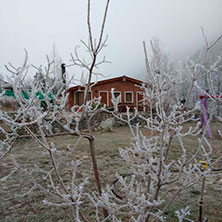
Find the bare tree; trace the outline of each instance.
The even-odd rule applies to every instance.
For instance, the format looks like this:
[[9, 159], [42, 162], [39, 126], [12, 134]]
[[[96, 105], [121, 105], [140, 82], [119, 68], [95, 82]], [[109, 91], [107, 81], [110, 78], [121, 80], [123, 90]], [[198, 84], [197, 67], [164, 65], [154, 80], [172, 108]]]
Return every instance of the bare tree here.
[[[219, 71], [221, 66], [221, 58], [219, 55], [216, 59], [210, 52], [219, 44], [222, 37], [221, 34], [215, 41], [210, 44], [205, 33], [203, 28], [201, 26], [201, 29], [205, 45], [202, 49], [197, 52], [194, 56], [187, 60], [183, 71], [183, 81], [185, 84], [181, 86], [186, 89], [188, 85], [190, 86], [186, 98], [186, 105], [193, 107], [196, 103], [198, 99], [198, 93], [206, 93], [207, 88], [211, 91], [209, 93], [213, 95], [218, 94], [215, 91], [216, 83], [215, 85], [214, 79], [217, 79], [220, 75]], [[211, 54], [211, 56], [208, 55]]]
[[[28, 65], [28, 54], [25, 50], [25, 59], [23, 65], [17, 68], [10, 64], [5, 68], [12, 74], [11, 83], [16, 99], [19, 103], [19, 107], [14, 116], [11, 116], [6, 112], [1, 111], [0, 119], [8, 124], [11, 128], [10, 133], [6, 132], [3, 128], [0, 128], [5, 135], [1, 143], [1, 158], [5, 157], [12, 148], [14, 141], [20, 137], [17, 130], [21, 129], [26, 131], [27, 135], [35, 139], [48, 154], [51, 161], [51, 169], [46, 171], [37, 167], [29, 171], [24, 170], [14, 158], [15, 168], [12, 173], [18, 170], [22, 171], [33, 183], [31, 190], [40, 189], [48, 195], [52, 199], [43, 201], [44, 204], [49, 205], [61, 206], [65, 205], [73, 208], [73, 213], [75, 221], [86, 221], [85, 217], [80, 209], [82, 204], [82, 199], [88, 197], [83, 191], [84, 186], [87, 182], [87, 178], [81, 184], [76, 184], [75, 177], [79, 162], [74, 160], [72, 163], [73, 169], [73, 173], [70, 179], [70, 184], [65, 183], [62, 175], [61, 166], [67, 156], [74, 151], [70, 149], [68, 153], [58, 151], [53, 143], [49, 143], [46, 138], [49, 136], [54, 136], [53, 125], [59, 126], [62, 132], [79, 137], [78, 141], [82, 139], [88, 139], [96, 183], [99, 195], [102, 195], [102, 187], [96, 159], [94, 140], [91, 127], [91, 120], [98, 111], [99, 99], [89, 100], [87, 96], [91, 86], [92, 76], [98, 74], [93, 70], [99, 67], [99, 65], [107, 61], [103, 57], [102, 61], [97, 61], [99, 54], [106, 45], [107, 37], [104, 39], [104, 31], [110, 0], [106, 1], [105, 9], [98, 41], [94, 40], [93, 34], [91, 30], [91, 23], [90, 19], [91, 7], [91, 1], [88, 0], [87, 20], [89, 39], [88, 43], [81, 41], [89, 54], [91, 59], [90, 61], [86, 61], [79, 56], [76, 48], [74, 56], [71, 56], [73, 65], [83, 67], [88, 73], [88, 80], [85, 86], [84, 102], [80, 107], [74, 106], [71, 113], [66, 109], [67, 95], [62, 85], [56, 94], [53, 90], [56, 85], [56, 81], [49, 85], [46, 78], [52, 71], [55, 75], [55, 61], [51, 61], [49, 57], [47, 57], [48, 64], [46, 68], [32, 66]], [[33, 67], [39, 75], [35, 79], [35, 83], [28, 89], [24, 83], [24, 80], [27, 76], [28, 70]], [[46, 176], [46, 183], [43, 185], [38, 183], [36, 179], [33, 175], [36, 171]], [[99, 207], [103, 210], [104, 219], [108, 217], [108, 210], [104, 207]], [[82, 122], [86, 123], [84, 133], [81, 126]], [[66, 80], [65, 84], [69, 84]], [[73, 188], [70, 191], [69, 187]]]
[[[128, 176], [124, 177], [117, 174], [117, 180], [119, 184], [118, 190], [121, 195], [111, 192], [113, 188], [112, 185], [106, 192], [110, 201], [109, 206], [110, 211], [115, 215], [113, 221], [118, 221], [118, 215], [123, 215], [127, 212], [133, 221], [142, 222], [159, 221], [163, 221], [167, 219], [165, 213], [171, 204], [173, 204], [177, 196], [182, 192], [198, 183], [203, 176], [207, 176], [210, 172], [210, 169], [206, 171], [201, 171], [198, 160], [200, 155], [209, 163], [213, 165], [219, 160], [211, 161], [212, 148], [204, 133], [199, 139], [199, 143], [193, 155], [188, 155], [184, 138], [187, 136], [196, 136], [200, 134], [199, 124], [198, 120], [195, 127], [191, 127], [187, 130], [184, 129], [184, 124], [188, 121], [195, 121], [193, 116], [189, 116], [196, 108], [188, 111], [184, 110], [181, 104], [174, 103], [170, 105], [170, 112], [168, 112], [168, 108], [164, 105], [166, 96], [169, 97], [175, 85], [180, 83], [180, 78], [165, 72], [156, 72], [156, 70], [160, 70], [164, 65], [160, 59], [161, 55], [159, 48], [152, 45], [152, 51], [154, 54], [154, 66], [149, 60], [145, 43], [144, 42], [145, 61], [149, 83], [144, 88], [145, 98], [152, 101], [152, 106], [156, 108], [156, 113], [150, 112], [147, 117], [139, 115], [146, 123], [145, 128], [150, 132], [150, 136], [145, 136], [139, 123], [136, 126], [131, 123], [137, 115], [131, 116], [128, 108], [127, 120], [122, 119], [122, 117], [112, 113], [115, 117], [121, 119], [127, 123], [131, 131], [133, 141], [132, 145], [126, 149], [120, 149], [120, 155], [126, 163], [129, 169]], [[173, 160], [169, 158], [173, 140], [178, 140], [179, 143], [178, 152], [180, 148], [180, 156]], [[180, 222], [189, 215], [191, 211], [187, 208], [177, 212], [177, 216]], [[175, 184], [179, 185], [171, 197], [165, 195], [168, 189]], [[118, 108], [118, 100], [113, 96], [113, 102]]]

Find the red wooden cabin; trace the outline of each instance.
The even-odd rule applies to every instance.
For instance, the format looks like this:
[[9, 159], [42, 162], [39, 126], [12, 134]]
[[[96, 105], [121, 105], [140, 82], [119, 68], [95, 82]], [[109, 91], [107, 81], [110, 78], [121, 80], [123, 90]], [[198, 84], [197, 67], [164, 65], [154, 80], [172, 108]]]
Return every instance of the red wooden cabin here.
[[[99, 80], [96, 84], [92, 83], [91, 88], [89, 94], [89, 99], [96, 98], [100, 96], [102, 104], [106, 104], [107, 107], [112, 107], [111, 97], [111, 89], [114, 88], [114, 93], [115, 97], [121, 95], [121, 101], [119, 105], [119, 111], [126, 111], [126, 106], [130, 107], [130, 109], [132, 112], [135, 106], [139, 111], [144, 111], [145, 107], [144, 98], [143, 100], [144, 94], [143, 89], [139, 86], [142, 86], [143, 82], [139, 80], [125, 76], [120, 76], [122, 77], [118, 77], [100, 81]], [[74, 86], [68, 90], [68, 110], [74, 105], [78, 105], [79, 106], [83, 104], [84, 92], [84, 87], [80, 86]]]

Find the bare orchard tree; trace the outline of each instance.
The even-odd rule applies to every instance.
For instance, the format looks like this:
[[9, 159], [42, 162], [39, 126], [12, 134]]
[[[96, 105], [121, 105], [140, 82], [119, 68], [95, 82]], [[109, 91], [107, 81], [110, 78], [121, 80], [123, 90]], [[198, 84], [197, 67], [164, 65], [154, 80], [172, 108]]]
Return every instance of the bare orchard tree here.
[[164, 98], [163, 97], [164, 103], [164, 107], [166, 111], [170, 111], [169, 109], [171, 105], [176, 103], [177, 105], [179, 102], [179, 92], [178, 84], [175, 84], [178, 82], [178, 78], [179, 74], [177, 70], [176, 63], [171, 60], [170, 56], [165, 53], [161, 48], [160, 45], [160, 41], [156, 38], [155, 38], [150, 41], [152, 55], [149, 63], [146, 49], [145, 42], [143, 43], [145, 56], [146, 56], [146, 60], [145, 60], [147, 72], [147, 82], [148, 86], [145, 90], [151, 91], [154, 95], [154, 97], [146, 97], [148, 102], [150, 106], [150, 110], [151, 112], [156, 108], [152, 106], [156, 102], [155, 93], [157, 93], [158, 88], [156, 86], [152, 81], [155, 81], [160, 83], [158, 84], [162, 84], [162, 90], [166, 92]]
[[[184, 91], [187, 106], [192, 107], [195, 105], [199, 98], [198, 95], [200, 93], [204, 94], [208, 88], [209, 90], [209, 94], [214, 95], [220, 95], [220, 86], [221, 82], [220, 78], [221, 74], [221, 59], [220, 52], [222, 35], [219, 36], [215, 41], [210, 44], [208, 41], [207, 37], [204, 32], [204, 28], [201, 28], [202, 33], [205, 45], [202, 49], [198, 51], [195, 55], [187, 60], [185, 66], [182, 71], [183, 73], [183, 81], [182, 88], [186, 89], [188, 85], [190, 85], [189, 90], [186, 94]], [[220, 50], [218, 54], [217, 48]]]
[[[93, 70], [101, 64], [106, 62], [105, 58], [98, 62], [99, 54], [106, 45], [107, 37], [104, 39], [104, 31], [110, 0], [106, 1], [105, 9], [98, 41], [95, 40], [91, 29], [91, 20], [90, 16], [91, 10], [91, 1], [88, 0], [87, 22], [88, 28], [89, 39], [88, 43], [81, 41], [86, 50], [89, 54], [90, 59], [87, 61], [79, 56], [76, 48], [75, 53], [72, 58], [73, 65], [81, 67], [87, 71], [88, 80], [85, 86], [84, 101], [82, 105], [72, 107], [71, 112], [66, 109], [67, 97], [63, 84], [57, 92], [53, 91], [57, 83], [55, 80], [52, 84], [47, 84], [46, 77], [55, 71], [54, 62], [47, 57], [48, 66], [45, 68], [28, 65], [28, 54], [25, 50], [25, 57], [23, 65], [17, 68], [10, 64], [6, 68], [11, 74], [11, 85], [13, 89], [16, 100], [18, 101], [19, 107], [12, 115], [6, 112], [0, 111], [0, 121], [4, 121], [11, 129], [7, 131], [1, 127], [1, 133], [5, 135], [1, 139], [0, 155], [2, 160], [10, 151], [13, 147], [14, 142], [21, 137], [30, 137], [36, 141], [47, 154], [51, 162], [51, 166], [49, 170], [43, 169], [36, 165], [32, 168], [27, 170], [14, 158], [13, 159], [15, 166], [10, 175], [19, 171], [23, 172], [32, 182], [33, 186], [29, 192], [39, 189], [45, 193], [47, 197], [42, 204], [53, 206], [69, 206], [73, 211], [73, 217], [75, 222], [86, 221], [87, 213], [82, 210], [82, 204], [87, 197], [93, 194], [88, 194], [84, 188], [87, 183], [87, 177], [81, 182], [76, 181], [76, 174], [80, 163], [77, 159], [70, 162], [66, 160], [73, 152], [82, 138], [88, 140], [97, 189], [97, 191], [91, 191], [101, 196], [102, 194], [102, 186], [97, 164], [95, 152], [94, 137], [92, 133], [91, 122], [92, 118], [97, 114], [100, 99], [89, 100], [88, 95], [91, 86], [92, 76], [98, 74]], [[60, 128], [60, 132], [69, 134], [79, 138], [77, 144], [72, 145], [72, 149], [68, 145], [66, 150], [57, 150], [55, 144], [48, 141], [47, 137], [55, 136], [55, 126]], [[35, 78], [35, 82], [28, 89], [24, 83], [24, 80], [27, 76], [29, 71], [33, 66], [41, 78]], [[62, 168], [72, 165], [72, 176], [68, 178], [68, 182], [64, 182], [65, 180]], [[100, 214], [97, 219], [102, 221], [109, 217], [109, 213], [105, 206], [99, 206], [99, 210], [103, 213], [103, 218]], [[40, 184], [36, 176], [37, 171], [44, 179], [44, 184]], [[20, 135], [19, 131], [25, 132], [27, 135]], [[1, 179], [3, 182], [8, 176]]]
[[[120, 149], [120, 155], [128, 167], [128, 173], [123, 176], [117, 173], [115, 182], [104, 191], [101, 197], [94, 197], [92, 201], [98, 204], [102, 204], [108, 208], [112, 221], [121, 221], [122, 217], [124, 222], [130, 217], [132, 221], [139, 222], [170, 221], [166, 213], [170, 205], [174, 204], [178, 195], [194, 185], [199, 183], [202, 178], [211, 175], [211, 167], [203, 172], [199, 162], [200, 159], [205, 161], [212, 167], [222, 158], [212, 159], [212, 148], [210, 142], [208, 142], [205, 129], [202, 135], [200, 133], [199, 122], [190, 114], [198, 108], [196, 107], [188, 111], [183, 109], [183, 105], [175, 103], [170, 105], [170, 113], [165, 105], [165, 98], [170, 96], [175, 85], [179, 84], [181, 79], [178, 76], [170, 75], [166, 72], [162, 72], [160, 77], [156, 70], [161, 70], [162, 64], [160, 59], [161, 55], [158, 50], [152, 49], [154, 56], [154, 67], [148, 58], [146, 46], [144, 42], [145, 59], [148, 78], [148, 84], [144, 85], [145, 99], [152, 99], [152, 106], [156, 108], [156, 113], [150, 112], [147, 117], [138, 115], [146, 123], [145, 128], [149, 133], [148, 136], [144, 134], [144, 129], [139, 123], [133, 125], [134, 120], [137, 116], [137, 110], [133, 116], [129, 114], [129, 108], [127, 114], [127, 120], [123, 118], [115, 112], [111, 112], [115, 118], [120, 119], [126, 122], [130, 128], [133, 142], [130, 147]], [[183, 209], [178, 209], [175, 214], [179, 221], [193, 221], [187, 218], [192, 213], [188, 206]], [[194, 152], [189, 154], [185, 140], [188, 136], [198, 140], [198, 145], [194, 147]], [[172, 145], [176, 140], [178, 143], [177, 151], [179, 155], [175, 157], [171, 154]], [[118, 110], [119, 99], [113, 96], [114, 110]], [[196, 125], [187, 129], [184, 126], [187, 121], [194, 121]], [[175, 187], [175, 192], [168, 194], [172, 187]], [[210, 116], [209, 121], [211, 120], [212, 116]]]

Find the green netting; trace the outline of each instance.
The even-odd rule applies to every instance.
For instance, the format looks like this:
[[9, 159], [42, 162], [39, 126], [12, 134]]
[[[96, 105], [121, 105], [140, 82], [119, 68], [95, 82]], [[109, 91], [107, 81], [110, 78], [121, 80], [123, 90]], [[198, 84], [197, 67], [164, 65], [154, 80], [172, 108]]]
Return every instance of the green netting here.
[[[14, 92], [15, 91], [6, 89], [5, 92], [5, 96], [7, 96], [15, 98]], [[42, 95], [45, 93], [42, 94], [42, 93], [38, 91], [36, 94], [36, 96], [39, 100], [43, 101], [45, 100], [44, 96], [46, 95]], [[31, 93], [31, 91], [27, 91], [29, 92], [23, 90], [22, 92], [23, 96], [25, 99], [29, 99], [29, 93]], [[49, 93], [48, 96], [48, 97], [51, 101], [53, 98], [51, 93]]]
[[29, 98], [28, 94], [24, 91], [22, 91], [23, 96], [25, 99], [29, 99]]
[[12, 90], [5, 90], [5, 96], [14, 97], [15, 99], [14, 92], [13, 90]]

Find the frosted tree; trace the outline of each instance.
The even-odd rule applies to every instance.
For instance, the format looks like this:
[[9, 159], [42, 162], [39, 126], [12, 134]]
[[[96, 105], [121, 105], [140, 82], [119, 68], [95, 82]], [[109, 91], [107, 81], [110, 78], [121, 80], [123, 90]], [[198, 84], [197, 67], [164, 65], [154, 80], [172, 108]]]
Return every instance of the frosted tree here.
[[[11, 150], [15, 141], [21, 137], [30, 137], [37, 142], [48, 156], [51, 162], [50, 169], [39, 168], [38, 164], [27, 170], [14, 158], [13, 159], [15, 166], [9, 175], [0, 179], [3, 181], [18, 171], [22, 172], [32, 181], [33, 186], [29, 191], [24, 193], [24, 195], [35, 191], [35, 189], [40, 189], [47, 197], [42, 204], [53, 206], [68, 206], [73, 209], [73, 215], [74, 221], [86, 221], [85, 217], [81, 210], [81, 206], [85, 198], [88, 198], [88, 193], [84, 188], [87, 183], [87, 178], [82, 181], [76, 180], [76, 174], [80, 164], [79, 160], [74, 160], [71, 162], [67, 162], [67, 158], [73, 153], [81, 139], [86, 139], [88, 142], [92, 160], [92, 164], [97, 188], [96, 194], [102, 195], [101, 179], [98, 170], [95, 152], [94, 137], [92, 133], [91, 120], [99, 111], [98, 107], [101, 99], [97, 98], [91, 100], [87, 97], [90, 90], [92, 78], [93, 75], [100, 75], [94, 71], [101, 64], [106, 62], [105, 58], [100, 59], [99, 54], [106, 45], [107, 37], [104, 39], [104, 31], [110, 0], [106, 1], [105, 8], [98, 40], [96, 41], [91, 30], [91, 20], [90, 16], [91, 10], [91, 1], [88, 0], [87, 21], [89, 38], [88, 42], [82, 41], [81, 42], [86, 51], [89, 55], [89, 60], [87, 61], [79, 56], [78, 51], [78, 47], [76, 47], [74, 55], [71, 56], [72, 65], [83, 68], [87, 73], [87, 81], [85, 85], [84, 100], [82, 105], [72, 107], [71, 112], [66, 107], [68, 96], [65, 89], [69, 83], [68, 79], [63, 78], [49, 83], [46, 78], [50, 75], [57, 75], [58, 67], [55, 67], [55, 61], [47, 57], [47, 65], [44, 69], [42, 66], [38, 67], [28, 64], [28, 52], [25, 50], [25, 57], [23, 65], [17, 68], [10, 64], [5, 67], [11, 75], [10, 80], [13, 90], [15, 98], [18, 103], [18, 108], [13, 115], [2, 110], [0, 112], [0, 121], [4, 121], [11, 129], [7, 131], [1, 127], [0, 129], [3, 136], [1, 140], [0, 157], [2, 160]], [[79, 138], [76, 144], [68, 145], [66, 150], [58, 150], [53, 142], [49, 142], [46, 138], [57, 135], [54, 125], [60, 128], [59, 134], [69, 134]], [[38, 72], [34, 82], [28, 88], [23, 82], [28, 75], [29, 71], [34, 68]], [[68, 182], [64, 182], [63, 169], [68, 166], [73, 168], [72, 177], [68, 178]], [[104, 217], [108, 217], [108, 210], [104, 207], [99, 207], [103, 213]], [[36, 174], [45, 179], [43, 183], [39, 183]], [[56, 92], [54, 89], [58, 83], [62, 86]], [[20, 131], [26, 132], [26, 135], [20, 135]]]
[[[144, 90], [153, 91], [154, 95], [157, 88], [152, 82], [154, 80], [158, 82], [163, 85], [163, 89], [167, 92], [164, 97], [164, 106], [166, 110], [167, 111], [171, 105], [176, 103], [177, 105], [179, 102], [179, 88], [177, 83], [176, 85], [176, 79], [178, 83], [178, 76], [179, 76], [175, 62], [172, 61], [169, 55], [168, 55], [162, 50], [160, 46], [160, 42], [158, 39], [154, 38], [154, 39], [150, 41], [151, 48], [152, 54], [150, 62], [150, 64], [147, 58], [146, 61], [146, 67], [148, 72], [149, 70], [149, 73], [147, 73], [147, 81], [148, 87]], [[153, 103], [155, 99], [155, 95], [152, 99], [152, 97], [146, 97], [147, 101], [148, 102], [150, 106], [150, 108], [151, 112], [154, 107], [153, 108]], [[147, 57], [148, 59], [146, 49], [145, 51], [146, 59]], [[144, 44], [144, 50], [145, 48], [145, 41]], [[169, 84], [167, 83], [172, 83], [173, 85]], [[168, 90], [170, 87], [170, 91]]]
[[219, 87], [220, 89], [221, 63], [220, 49], [221, 47], [221, 40], [222, 36], [219, 36], [216, 40], [211, 43], [209, 43], [206, 35], [203, 28], [201, 28], [202, 33], [204, 41], [204, 45], [201, 50], [195, 53], [196, 54], [187, 60], [185, 65], [181, 71], [183, 74], [183, 79], [184, 85], [181, 86], [185, 89], [189, 86], [189, 90], [186, 94], [186, 105], [193, 107], [199, 99], [198, 94], [200, 93], [204, 94], [207, 89], [210, 89], [209, 93], [213, 95], [218, 95], [221, 93]]
[[[126, 215], [133, 221], [139, 222], [160, 221], [171, 221], [165, 214], [170, 205], [174, 204], [175, 200], [180, 193], [200, 182], [201, 178], [209, 176], [211, 172], [210, 168], [203, 172], [199, 163], [200, 159], [204, 160], [213, 167], [221, 157], [215, 160], [211, 159], [212, 148], [206, 137], [206, 131], [200, 136], [199, 122], [194, 120], [192, 113], [199, 107], [195, 107], [191, 110], [184, 110], [182, 104], [175, 103], [170, 105], [170, 109], [165, 106], [165, 98], [169, 97], [175, 85], [180, 84], [181, 80], [179, 76], [170, 75], [166, 72], [162, 72], [161, 68], [166, 66], [160, 61], [161, 55], [158, 47], [153, 46], [152, 51], [154, 54], [152, 64], [148, 58], [145, 42], [144, 44], [145, 60], [146, 64], [148, 84], [144, 85], [145, 100], [152, 101], [151, 105], [155, 108], [156, 112], [150, 112], [147, 117], [139, 115], [139, 117], [146, 122], [145, 128], [151, 134], [148, 136], [143, 133], [143, 128], [139, 123], [133, 126], [132, 122], [137, 115], [136, 109], [133, 117], [128, 110], [127, 115], [127, 120], [123, 119], [122, 116], [112, 111], [113, 116], [127, 123], [131, 131], [133, 141], [130, 147], [120, 149], [120, 154], [128, 167], [129, 171], [127, 175], [123, 176], [116, 174], [116, 180], [112, 186], [108, 186], [101, 198], [94, 198], [93, 201], [108, 207], [112, 221], [118, 221]], [[185, 137], [190, 136], [198, 140], [198, 144], [193, 153], [188, 153]], [[191, 213], [187, 206], [185, 209], [179, 209], [175, 213], [179, 221], [183, 221]], [[177, 150], [180, 154], [175, 160], [171, 155], [172, 144], [175, 140], [179, 143]], [[196, 122], [196, 126], [185, 129], [184, 126], [187, 121], [192, 121]], [[170, 195], [166, 195], [171, 187], [176, 185], [177, 188], [174, 193]], [[118, 99], [113, 96], [113, 103], [116, 111], [118, 109]], [[155, 70], [161, 70], [158, 74]]]

